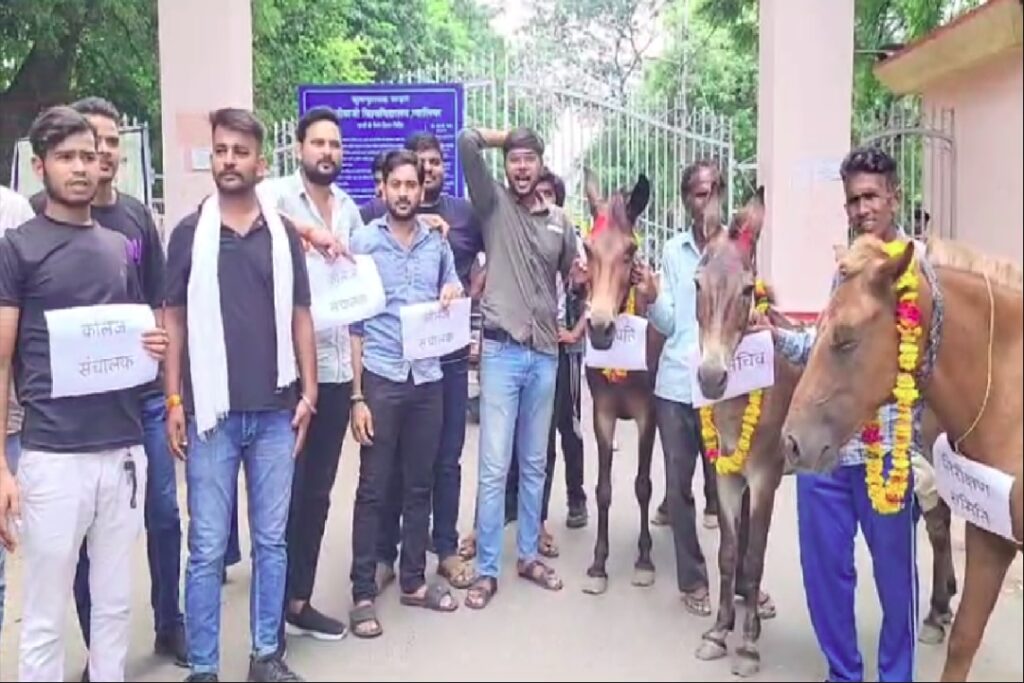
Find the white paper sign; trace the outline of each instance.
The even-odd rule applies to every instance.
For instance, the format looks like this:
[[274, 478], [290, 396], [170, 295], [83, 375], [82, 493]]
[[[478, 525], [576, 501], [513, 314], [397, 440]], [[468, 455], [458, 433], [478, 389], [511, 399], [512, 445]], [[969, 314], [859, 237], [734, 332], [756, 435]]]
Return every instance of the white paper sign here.
[[156, 327], [154, 315], [148, 306], [135, 303], [78, 307], [45, 312], [48, 330], [51, 376], [51, 396], [55, 398], [96, 394], [137, 386], [156, 379], [159, 364], [142, 347], [142, 333]]
[[947, 503], [955, 514], [976, 525], [1010, 540], [1014, 540], [1010, 512], [1010, 495], [1013, 482], [1012, 476], [983, 464], [970, 460], [954, 451], [949, 443], [947, 434], [943, 433], [937, 439], [933, 448], [933, 455], [936, 484], [939, 494]]
[[701, 407], [750, 393], [755, 390], [774, 386], [774, 345], [770, 331], [762, 331], [744, 337], [738, 346], [728, 370], [728, 380], [726, 389], [722, 397], [713, 401], [706, 398], [701, 391], [697, 370], [700, 364], [700, 351], [694, 347], [691, 356], [691, 384], [694, 407]]
[[386, 299], [381, 279], [372, 257], [365, 255], [355, 255], [355, 264], [342, 257], [329, 264], [320, 254], [310, 254], [307, 258], [307, 268], [312, 302], [311, 311], [316, 332], [347, 325], [373, 317], [385, 309]]
[[468, 297], [453, 300], [447, 310], [442, 310], [439, 302], [429, 302], [404, 306], [400, 310], [403, 350], [403, 357], [407, 360], [416, 360], [440, 357], [470, 345], [471, 340], [470, 323], [471, 301]]
[[585, 363], [588, 367], [629, 371], [647, 371], [647, 329], [648, 321], [642, 317], [626, 314], [622, 314], [617, 317], [615, 324], [615, 338], [608, 350], [598, 350], [593, 347], [588, 333], [585, 346]]

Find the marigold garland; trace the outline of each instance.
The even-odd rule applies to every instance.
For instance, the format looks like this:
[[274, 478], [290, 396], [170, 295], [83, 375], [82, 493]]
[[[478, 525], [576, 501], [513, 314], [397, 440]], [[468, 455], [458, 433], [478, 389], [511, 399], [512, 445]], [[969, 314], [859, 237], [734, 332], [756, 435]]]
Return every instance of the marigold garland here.
[[[718, 431], [714, 423], [714, 414], [713, 405], [700, 408], [701, 430], [706, 456], [715, 466], [718, 475], [729, 475], [741, 473], [752, 446], [753, 438], [761, 416], [763, 397], [763, 390], [758, 389], [748, 394], [748, 401], [742, 417], [741, 428], [735, 451], [729, 455], [722, 455], [719, 448]], [[755, 310], [761, 313], [766, 313], [770, 304], [766, 284], [758, 279], [755, 284]]]
[[[874, 510], [883, 515], [895, 514], [902, 509], [909, 484], [910, 452], [913, 435], [913, 410], [920, 395], [914, 374], [917, 370], [919, 358], [919, 341], [922, 334], [920, 310], [918, 306], [919, 279], [913, 267], [909, 267], [895, 282], [899, 301], [896, 309], [897, 329], [900, 337], [898, 363], [899, 370], [893, 391], [897, 409], [890, 471], [887, 480], [884, 474], [884, 461], [885, 453], [880, 420], [876, 418], [865, 425], [860, 436], [867, 450], [866, 483]], [[895, 241], [885, 245], [885, 251], [892, 259], [903, 255], [907, 247], [907, 242]]]

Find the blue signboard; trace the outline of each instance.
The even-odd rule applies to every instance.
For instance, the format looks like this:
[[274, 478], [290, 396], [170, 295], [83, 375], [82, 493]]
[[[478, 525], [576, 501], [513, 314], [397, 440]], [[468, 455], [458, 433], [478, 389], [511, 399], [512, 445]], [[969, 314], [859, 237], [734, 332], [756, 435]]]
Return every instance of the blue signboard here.
[[337, 182], [359, 205], [375, 196], [371, 162], [378, 153], [404, 147], [406, 136], [419, 131], [432, 131], [441, 142], [445, 165], [444, 192], [457, 196], [462, 196], [461, 170], [456, 150], [456, 138], [463, 125], [463, 89], [461, 84], [441, 84], [310, 85], [299, 87], [299, 116], [313, 107], [326, 106], [335, 110], [341, 122], [343, 146], [343, 163]]

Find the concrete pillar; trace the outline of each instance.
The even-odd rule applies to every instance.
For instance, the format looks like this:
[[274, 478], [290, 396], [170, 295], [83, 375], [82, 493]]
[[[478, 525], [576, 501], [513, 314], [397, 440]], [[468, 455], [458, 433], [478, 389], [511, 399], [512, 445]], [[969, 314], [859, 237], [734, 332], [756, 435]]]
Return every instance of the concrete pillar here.
[[251, 0], [158, 0], [159, 50], [163, 141], [164, 207], [164, 227], [168, 234], [180, 219], [195, 210], [202, 199], [215, 189], [209, 168], [211, 137], [208, 115], [214, 109], [230, 106], [252, 109], [253, 103]]
[[818, 313], [825, 305], [834, 268], [833, 245], [846, 242], [847, 227], [839, 164], [850, 148], [853, 62], [854, 0], [759, 0], [759, 20], [758, 179], [766, 188], [766, 225], [760, 242], [759, 265], [762, 275], [775, 287], [781, 308], [788, 313]]

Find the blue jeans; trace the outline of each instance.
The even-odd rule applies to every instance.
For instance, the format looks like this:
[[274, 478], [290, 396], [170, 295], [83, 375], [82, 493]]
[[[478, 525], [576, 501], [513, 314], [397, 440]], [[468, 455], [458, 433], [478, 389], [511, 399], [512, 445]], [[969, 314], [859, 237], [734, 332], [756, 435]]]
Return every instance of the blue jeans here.
[[546, 474], [548, 436], [553, 412], [558, 359], [556, 354], [542, 353], [510, 340], [498, 341], [484, 337], [481, 351], [480, 437], [477, 524], [477, 574], [497, 579], [501, 562], [505, 513], [505, 485], [513, 453], [513, 433], [516, 441], [519, 472], [518, 525], [518, 553], [520, 561], [536, 560], [541, 521], [541, 511]]
[[[21, 449], [20, 435], [18, 433], [7, 435], [5, 445], [5, 452], [8, 468], [16, 476], [18, 461], [20, 459]], [[5, 575], [5, 556], [6, 550], [0, 544], [0, 633], [2, 629], [4, 614], [4, 607], [6, 582]]]
[[800, 556], [810, 618], [820, 647], [828, 663], [828, 681], [866, 681], [856, 630], [855, 601], [857, 577], [854, 559], [854, 542], [859, 524], [871, 554], [875, 583], [883, 614], [878, 655], [878, 680], [882, 682], [914, 681], [918, 615], [918, 578], [916, 562], [916, 519], [912, 480], [902, 509], [894, 515], [881, 515], [875, 512], [868, 497], [865, 479], [865, 465], [840, 467], [827, 475], [797, 474], [797, 497]]
[[287, 562], [286, 533], [294, 468], [293, 452], [295, 440], [290, 411], [232, 412], [201, 441], [192, 422], [189, 426], [189, 453], [187, 463], [188, 502], [190, 517], [188, 535], [189, 555], [186, 574], [186, 628], [190, 663], [193, 673], [218, 673], [222, 578], [240, 464], [245, 467], [253, 561], [250, 601], [250, 627], [253, 653], [260, 658], [276, 653], [285, 591]]
[[[175, 459], [168, 447], [166, 433], [166, 408], [162, 395], [154, 395], [144, 400], [142, 408], [144, 447], [148, 463], [148, 472], [145, 497], [145, 523], [147, 535], [147, 552], [151, 584], [151, 605], [154, 616], [154, 630], [157, 635], [169, 634], [183, 624], [183, 617], [179, 608], [179, 591], [182, 535], [180, 513], [177, 497]], [[89, 588], [89, 562], [85, 544], [83, 542], [74, 583], [74, 595], [80, 627], [87, 647], [90, 641], [90, 628], [91, 602]]]

